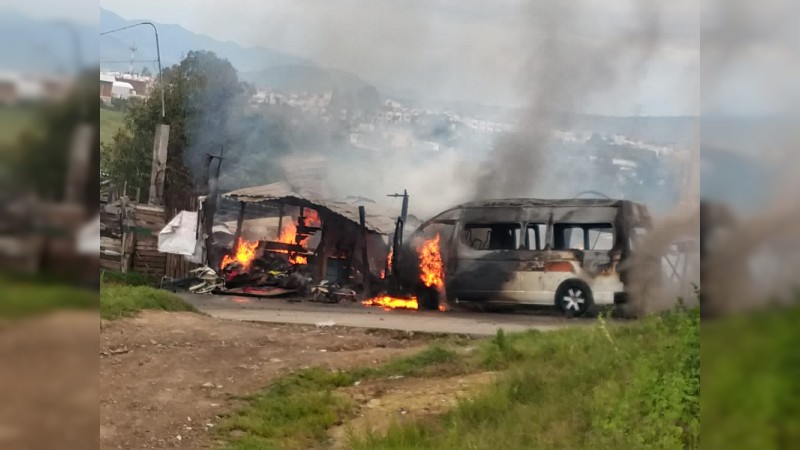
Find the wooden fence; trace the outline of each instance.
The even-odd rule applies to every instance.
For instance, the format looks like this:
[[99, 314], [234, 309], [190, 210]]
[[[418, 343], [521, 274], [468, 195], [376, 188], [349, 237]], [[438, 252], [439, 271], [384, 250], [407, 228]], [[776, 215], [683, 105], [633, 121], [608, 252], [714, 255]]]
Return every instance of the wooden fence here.
[[188, 262], [180, 255], [165, 254], [158, 251], [158, 234], [168, 222], [164, 206], [137, 203], [123, 194], [117, 198], [112, 190], [109, 194], [101, 198], [101, 232], [100, 265], [102, 269], [124, 272], [131, 271], [150, 275], [177, 278], [185, 277], [196, 265]]

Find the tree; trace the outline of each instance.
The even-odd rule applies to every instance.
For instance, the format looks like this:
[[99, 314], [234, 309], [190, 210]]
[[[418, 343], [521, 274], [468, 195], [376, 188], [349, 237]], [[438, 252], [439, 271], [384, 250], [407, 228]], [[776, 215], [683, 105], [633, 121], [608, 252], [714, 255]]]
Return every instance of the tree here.
[[[235, 70], [230, 63], [207, 51], [191, 51], [180, 63], [165, 70], [162, 74], [165, 104], [165, 122], [170, 125], [165, 193], [166, 204], [179, 208], [186, 207], [190, 197], [196, 192], [195, 186], [204, 186], [204, 161], [208, 153], [217, 154], [229, 138], [228, 121], [235, 105], [243, 105], [244, 86], [239, 81]], [[118, 132], [106, 153], [110, 159], [107, 165], [110, 177], [118, 183], [127, 182], [129, 186], [147, 192], [149, 185], [155, 127], [161, 122], [161, 86], [157, 85], [145, 101], [131, 106], [127, 114], [124, 130]]]
[[152, 73], [148, 67], [144, 66], [143, 66], [140, 72], [140, 75], [144, 77], [148, 77], [152, 76]]
[[[12, 168], [9, 172], [14, 187], [26, 191], [33, 191], [41, 198], [53, 201], [63, 201], [69, 162], [69, 156], [76, 129], [81, 125], [96, 123], [99, 112], [99, 103], [97, 99], [97, 69], [81, 73], [64, 99], [40, 106], [35, 114], [32, 126], [21, 134], [15, 148], [10, 152], [14, 155], [8, 163]], [[90, 144], [92, 154], [89, 179], [83, 196], [87, 201], [87, 209], [95, 212], [98, 201], [99, 181], [98, 176], [99, 133], [95, 133], [95, 140]], [[4, 192], [10, 192], [4, 187]]]

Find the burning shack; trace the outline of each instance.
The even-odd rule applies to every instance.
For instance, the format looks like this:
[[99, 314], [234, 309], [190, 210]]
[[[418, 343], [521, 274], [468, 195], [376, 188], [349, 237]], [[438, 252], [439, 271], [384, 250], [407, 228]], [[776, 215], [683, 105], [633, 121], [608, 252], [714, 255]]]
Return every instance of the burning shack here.
[[[276, 183], [268, 185], [249, 187], [222, 194], [223, 201], [234, 202], [238, 207], [238, 216], [235, 223], [233, 236], [227, 239], [215, 239], [210, 254], [210, 263], [219, 269], [228, 287], [267, 284], [275, 277], [293, 277], [296, 281], [292, 287], [302, 292], [309, 287], [311, 281], [319, 282], [324, 281], [350, 287], [357, 291], [367, 289], [382, 277], [388, 251], [387, 235], [394, 230], [393, 220], [382, 216], [366, 214], [365, 207], [342, 201], [319, 199], [305, 193], [297, 193], [287, 183]], [[248, 209], [258, 209], [260, 217], [247, 216]]]

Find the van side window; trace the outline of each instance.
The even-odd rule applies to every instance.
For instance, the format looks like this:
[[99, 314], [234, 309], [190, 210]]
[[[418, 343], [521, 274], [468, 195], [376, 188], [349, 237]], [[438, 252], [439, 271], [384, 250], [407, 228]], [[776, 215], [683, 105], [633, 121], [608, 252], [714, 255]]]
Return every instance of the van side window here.
[[558, 250], [565, 250], [569, 249], [580, 250], [598, 250], [603, 251], [612, 249], [614, 245], [613, 225], [609, 223], [600, 223], [598, 224], [554, 224], [553, 228], [554, 234], [554, 248]]
[[543, 250], [546, 245], [546, 237], [547, 223], [530, 223], [527, 225], [526, 242], [526, 248], [530, 250]]
[[516, 250], [522, 246], [520, 233], [521, 229], [520, 224], [516, 223], [500, 223], [498, 224], [466, 224], [464, 228], [463, 237], [464, 242], [475, 250]]

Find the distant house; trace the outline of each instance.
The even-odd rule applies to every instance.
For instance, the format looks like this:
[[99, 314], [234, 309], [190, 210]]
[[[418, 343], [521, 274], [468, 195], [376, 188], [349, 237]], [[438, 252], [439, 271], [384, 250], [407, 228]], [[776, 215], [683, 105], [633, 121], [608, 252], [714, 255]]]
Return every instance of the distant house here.
[[6, 73], [0, 75], [0, 88], [2, 100], [5, 104], [13, 104], [18, 102], [35, 101], [39, 101], [46, 97], [47, 92], [41, 78], [31, 75], [16, 73]]
[[110, 103], [112, 97], [113, 89], [113, 85], [116, 80], [114, 76], [109, 74], [100, 73], [100, 99], [105, 103]]
[[115, 81], [112, 85], [112, 97], [114, 98], [127, 99], [136, 94], [133, 85], [127, 82], [121, 81]]
[[13, 80], [4, 78], [0, 78], [0, 104], [5, 105], [10, 105], [16, 102], [17, 100], [16, 84]]
[[131, 85], [135, 94], [139, 96], [145, 96], [149, 94], [152, 83], [152, 78], [137, 76], [124, 75], [115, 77], [117, 82], [123, 82], [127, 83]]

